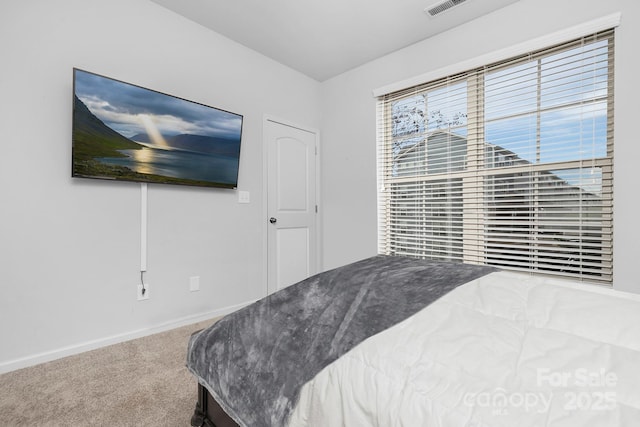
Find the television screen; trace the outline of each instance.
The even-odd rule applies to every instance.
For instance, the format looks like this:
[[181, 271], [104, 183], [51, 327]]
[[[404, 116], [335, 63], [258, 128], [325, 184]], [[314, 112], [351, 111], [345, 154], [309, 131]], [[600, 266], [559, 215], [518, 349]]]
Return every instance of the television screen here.
[[72, 135], [72, 176], [77, 177], [230, 188], [237, 188], [243, 116], [74, 68], [74, 97]]

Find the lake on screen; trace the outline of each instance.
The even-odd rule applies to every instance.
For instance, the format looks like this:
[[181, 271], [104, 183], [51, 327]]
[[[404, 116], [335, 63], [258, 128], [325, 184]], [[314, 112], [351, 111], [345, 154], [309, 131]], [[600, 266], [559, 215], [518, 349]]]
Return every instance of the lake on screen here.
[[236, 184], [238, 158], [187, 151], [158, 149], [146, 147], [138, 150], [118, 150], [128, 157], [116, 158], [104, 158], [96, 159], [103, 163], [126, 167], [138, 173], [158, 175], [184, 179], [200, 180], [219, 183]]

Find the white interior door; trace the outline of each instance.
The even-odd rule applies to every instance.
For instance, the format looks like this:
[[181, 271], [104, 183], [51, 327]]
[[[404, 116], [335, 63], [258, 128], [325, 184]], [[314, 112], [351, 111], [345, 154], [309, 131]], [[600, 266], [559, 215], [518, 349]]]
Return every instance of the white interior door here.
[[267, 146], [267, 218], [268, 224], [267, 243], [268, 259], [267, 263], [268, 275], [268, 292], [271, 293], [304, 279], [317, 272], [317, 230], [316, 173], [317, 133], [301, 129], [267, 119], [265, 123], [265, 142]]

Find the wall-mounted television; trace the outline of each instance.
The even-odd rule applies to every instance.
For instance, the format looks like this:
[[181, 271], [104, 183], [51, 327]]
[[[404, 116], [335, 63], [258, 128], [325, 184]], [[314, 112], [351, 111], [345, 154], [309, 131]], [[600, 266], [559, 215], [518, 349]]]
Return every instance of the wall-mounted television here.
[[243, 119], [240, 115], [75, 68], [73, 72], [73, 88], [74, 94], [72, 136], [72, 176], [76, 177], [228, 188], [237, 188]]

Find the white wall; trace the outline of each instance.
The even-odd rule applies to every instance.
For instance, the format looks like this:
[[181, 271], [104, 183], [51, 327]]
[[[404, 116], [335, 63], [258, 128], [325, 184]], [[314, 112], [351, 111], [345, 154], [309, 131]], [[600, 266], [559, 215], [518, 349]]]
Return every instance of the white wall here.
[[323, 83], [322, 88], [322, 121], [323, 143], [322, 159], [324, 220], [324, 267], [329, 268], [372, 255], [376, 253], [376, 162], [375, 105], [372, 90], [555, 32], [617, 12], [622, 12], [622, 21], [616, 34], [615, 147], [614, 288], [640, 292], [640, 282], [635, 267], [638, 261], [640, 234], [634, 212], [639, 193], [635, 162], [640, 158], [640, 146], [637, 142], [637, 101], [640, 97], [640, 86], [637, 82], [637, 71], [640, 65], [638, 46], [640, 39], [640, 2], [636, 0], [572, 0], [560, 2], [553, 0], [522, 0], [510, 6], [350, 71]]
[[[319, 83], [222, 37], [147, 0], [4, 0], [0, 5], [0, 277], [0, 372], [90, 346], [125, 338], [186, 319], [209, 315], [265, 295], [266, 283], [263, 276], [262, 189], [262, 120], [265, 113], [319, 129]], [[140, 184], [71, 179], [72, 71], [73, 66], [245, 115], [239, 188], [250, 192], [252, 204], [238, 204], [236, 191], [148, 184], [148, 271], [146, 277], [151, 286], [151, 300], [136, 302], [136, 286], [140, 278]], [[201, 277], [201, 292], [189, 293], [189, 276]]]

